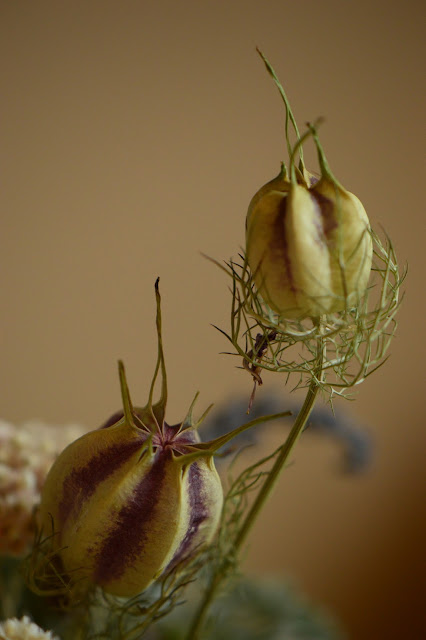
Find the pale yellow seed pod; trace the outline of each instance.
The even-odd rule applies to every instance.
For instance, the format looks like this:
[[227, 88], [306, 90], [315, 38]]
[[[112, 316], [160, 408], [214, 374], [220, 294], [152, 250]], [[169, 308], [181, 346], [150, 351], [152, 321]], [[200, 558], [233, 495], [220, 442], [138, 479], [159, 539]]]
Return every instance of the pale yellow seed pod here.
[[371, 267], [372, 246], [367, 215], [358, 198], [327, 178], [323, 178], [311, 188], [281, 178], [280, 184], [276, 179], [260, 189], [251, 201], [247, 215], [246, 234], [246, 256], [258, 290], [269, 307], [285, 318], [316, 317], [355, 306], [366, 288]]
[[86, 434], [66, 448], [53, 465], [44, 486], [39, 514], [40, 527], [48, 535], [53, 528], [53, 544], [63, 569], [73, 584], [84, 589], [92, 585], [98, 585], [111, 594], [128, 597], [138, 594], [160, 575], [210, 542], [218, 525], [222, 504], [222, 487], [211, 456], [206, 455], [186, 464], [185, 453], [195, 450], [199, 441], [196, 432], [189, 429], [181, 431], [181, 425], [171, 427], [164, 423], [149, 443], [147, 429], [134, 427], [123, 418], [115, 424]]
[[[177, 425], [169, 425], [165, 419], [167, 399], [167, 380], [161, 336], [161, 306], [157, 280], [156, 284], [158, 357], [147, 406], [133, 407], [127, 385], [123, 363], [119, 363], [120, 381], [123, 409], [114, 414], [102, 427], [84, 435], [64, 449], [49, 471], [42, 492], [38, 514], [39, 544], [34, 546], [28, 581], [39, 594], [67, 594], [70, 601], [81, 599], [87, 591], [96, 586], [111, 594], [122, 597], [132, 597], [140, 593], [155, 580], [181, 568], [212, 541], [219, 523], [223, 501], [222, 485], [214, 464], [214, 455], [218, 448], [233, 437], [233, 433], [207, 443], [201, 443], [197, 430], [204, 416], [194, 423], [192, 416], [193, 402], [185, 419]], [[162, 379], [160, 399], [154, 404], [152, 395], [160, 371]]]

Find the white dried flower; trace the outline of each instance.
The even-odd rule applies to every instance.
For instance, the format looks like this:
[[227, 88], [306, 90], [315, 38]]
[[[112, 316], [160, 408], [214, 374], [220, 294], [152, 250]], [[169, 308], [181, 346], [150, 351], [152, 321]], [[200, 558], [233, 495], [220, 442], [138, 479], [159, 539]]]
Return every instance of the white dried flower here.
[[39, 503], [41, 490], [46, 476], [52, 464], [61, 451], [71, 442], [87, 431], [81, 425], [51, 426], [38, 421], [27, 422], [19, 426], [0, 420], [0, 554], [20, 555], [26, 553], [32, 541], [34, 532], [32, 515], [35, 506]]
[[56, 636], [50, 631], [45, 631], [33, 622], [32, 622], [28, 616], [23, 616], [23, 618], [19, 620], [16, 618], [11, 618], [0, 624], [0, 640], [61, 640]]

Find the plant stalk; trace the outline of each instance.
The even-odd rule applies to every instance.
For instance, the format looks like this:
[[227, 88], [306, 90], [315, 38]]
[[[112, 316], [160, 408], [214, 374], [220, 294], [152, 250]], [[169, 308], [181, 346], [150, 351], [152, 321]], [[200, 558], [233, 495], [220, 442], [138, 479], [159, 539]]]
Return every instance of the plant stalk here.
[[[252, 528], [260, 512], [264, 506], [276, 483], [292, 451], [305, 427], [316, 400], [320, 387], [317, 377], [313, 375], [306, 397], [293, 426], [275, 461], [275, 462], [250, 509], [237, 535], [234, 546], [235, 553], [237, 554]], [[187, 640], [199, 640], [209, 607], [215, 596], [219, 586], [225, 576], [225, 572], [214, 576], [194, 617], [187, 636]], [[318, 368], [321, 373], [323, 358], [321, 348], [320, 351]]]

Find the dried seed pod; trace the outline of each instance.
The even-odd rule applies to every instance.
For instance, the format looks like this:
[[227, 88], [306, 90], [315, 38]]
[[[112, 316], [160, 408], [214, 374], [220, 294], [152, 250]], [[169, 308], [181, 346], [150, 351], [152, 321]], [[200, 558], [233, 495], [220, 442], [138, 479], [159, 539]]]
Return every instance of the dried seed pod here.
[[295, 171], [292, 180], [288, 180], [283, 172], [276, 178], [262, 187], [254, 196], [249, 206], [246, 222], [246, 256], [258, 290], [265, 302], [276, 312], [285, 318], [317, 317], [324, 314], [341, 311], [355, 306], [366, 289], [371, 268], [372, 254], [372, 245], [367, 214], [357, 197], [343, 188], [331, 174], [318, 141], [314, 132], [319, 154], [322, 177], [317, 183], [298, 183]]
[[[38, 519], [41, 536], [48, 544], [48, 551], [43, 551], [43, 541], [33, 552], [29, 580], [30, 586], [39, 593], [59, 594], [68, 592], [70, 599], [81, 598], [87, 589], [97, 585], [113, 595], [129, 597], [139, 594], [154, 580], [182, 565], [212, 540], [219, 522], [223, 500], [222, 486], [214, 464], [214, 453], [239, 433], [261, 422], [288, 414], [279, 414], [256, 419], [220, 437], [205, 443], [201, 442], [197, 430], [207, 412], [195, 423], [192, 417], [193, 401], [185, 419], [177, 425], [171, 427], [165, 420], [167, 397], [167, 381], [162, 344], [160, 298], [156, 282], [157, 310], [158, 359], [147, 405], [142, 408], [132, 407], [123, 365], [119, 364], [123, 409], [115, 414], [100, 428], [86, 434], [68, 446], [57, 459], [48, 474], [42, 493]], [[160, 401], [153, 403], [154, 386], [160, 370], [162, 376]]]
[[[120, 362], [120, 374], [124, 411], [102, 428], [89, 432], [68, 446], [57, 459], [49, 472], [43, 489], [38, 522], [46, 535], [52, 533], [53, 550], [71, 585], [76, 585], [80, 591], [91, 585], [101, 586], [108, 593], [128, 597], [140, 593], [156, 578], [193, 554], [212, 539], [218, 525], [223, 499], [222, 486], [213, 461], [214, 444], [209, 448], [201, 444], [197, 431], [198, 423], [192, 421], [192, 406], [186, 419], [180, 425], [170, 426], [164, 420], [167, 390], [160, 326], [159, 292], [157, 287], [157, 321], [159, 341], [159, 359], [147, 406], [142, 409], [132, 409], [123, 367]], [[160, 366], [163, 374], [162, 393], [159, 403], [152, 403], [153, 386]]]
[[192, 553], [201, 545], [209, 542], [216, 531], [222, 505], [222, 488], [211, 455], [190, 462], [185, 455], [195, 452], [197, 439], [191, 428], [181, 430], [182, 424], [172, 428], [164, 422], [156, 434], [150, 433], [136, 420], [123, 417], [117, 424], [88, 433], [67, 447], [54, 464], [47, 478], [42, 495], [40, 521], [47, 532], [53, 518], [55, 537], [55, 547], [60, 550], [60, 558], [66, 573], [72, 577], [72, 582], [83, 579], [100, 586], [107, 592], [121, 596], [131, 596], [139, 593], [164, 571]]

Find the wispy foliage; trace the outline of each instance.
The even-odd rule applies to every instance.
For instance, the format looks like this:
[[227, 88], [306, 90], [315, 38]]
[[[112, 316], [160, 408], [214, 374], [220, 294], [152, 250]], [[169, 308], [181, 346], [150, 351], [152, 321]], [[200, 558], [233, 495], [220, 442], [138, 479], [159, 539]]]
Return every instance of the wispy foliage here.
[[384, 244], [376, 233], [371, 232], [374, 249], [374, 257], [371, 282], [358, 306], [340, 312], [322, 316], [319, 323], [308, 318], [301, 320], [289, 320], [281, 317], [270, 309], [258, 292], [243, 253], [238, 262], [230, 261], [222, 265], [214, 261], [232, 278], [231, 299], [230, 332], [220, 329], [234, 348], [232, 355], [241, 357], [244, 368], [251, 374], [256, 384], [261, 384], [261, 370], [281, 373], [294, 381], [294, 388], [307, 387], [316, 375], [317, 350], [318, 338], [323, 339], [325, 359], [322, 368], [323, 376], [321, 381], [317, 379], [323, 391], [327, 392], [332, 399], [334, 395], [348, 396], [348, 391], [361, 383], [385, 361], [389, 347], [397, 326], [396, 315], [401, 301], [400, 290], [406, 274], [406, 269], [400, 272], [392, 242], [386, 237]]

